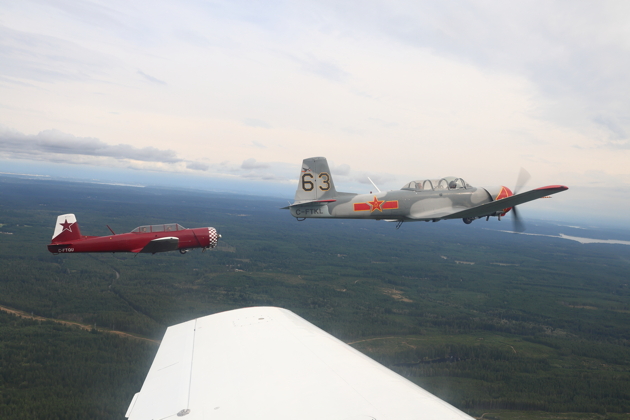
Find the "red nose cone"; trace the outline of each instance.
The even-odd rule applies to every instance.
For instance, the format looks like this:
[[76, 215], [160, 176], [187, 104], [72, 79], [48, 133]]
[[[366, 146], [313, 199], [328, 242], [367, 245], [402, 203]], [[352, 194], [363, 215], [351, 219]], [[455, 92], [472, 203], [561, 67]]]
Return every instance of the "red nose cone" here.
[[[495, 200], [498, 200], [509, 197], [514, 195], [512, 191], [508, 188], [504, 186], [502, 186], [500, 191]], [[511, 210], [511, 207], [504, 209], [502, 214], [501, 215], [501, 216], [505, 216], [505, 214]]]
[[508, 188], [504, 186], [502, 186], [500, 191], [495, 200], [497, 200], [512, 196], [514, 195], [512, 191]]

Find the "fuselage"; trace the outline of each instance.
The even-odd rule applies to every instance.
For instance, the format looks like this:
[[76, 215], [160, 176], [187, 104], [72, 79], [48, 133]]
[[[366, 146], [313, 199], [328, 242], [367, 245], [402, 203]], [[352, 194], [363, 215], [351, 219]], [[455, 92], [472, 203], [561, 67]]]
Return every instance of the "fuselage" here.
[[179, 241], [175, 249], [205, 248], [212, 248], [217, 245], [218, 236], [216, 230], [211, 227], [206, 227], [202, 228], [186, 229], [173, 231], [153, 232], [135, 232], [106, 236], [83, 236], [79, 239], [75, 239], [70, 241], [63, 241], [63, 243], [52, 243], [48, 245], [48, 250], [53, 253], [94, 252], [140, 252], [148, 243], [157, 239], [166, 238], [177, 238]]
[[412, 220], [407, 216], [414, 215], [413, 220], [431, 220], [431, 214], [437, 214], [442, 210], [463, 209], [470, 208], [493, 201], [493, 196], [484, 188], [469, 187], [465, 189], [443, 190], [397, 190], [367, 194], [341, 194], [336, 196], [334, 201], [322, 204], [314, 203], [291, 207], [291, 214], [297, 218], [324, 218], [329, 217], [355, 219], [381, 219]]

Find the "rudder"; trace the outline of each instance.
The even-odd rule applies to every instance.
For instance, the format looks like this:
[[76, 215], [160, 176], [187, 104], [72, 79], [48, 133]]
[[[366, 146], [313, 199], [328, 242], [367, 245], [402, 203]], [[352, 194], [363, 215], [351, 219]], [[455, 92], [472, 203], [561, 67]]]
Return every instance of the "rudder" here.
[[337, 194], [326, 158], [324, 157], [311, 157], [303, 160], [301, 171], [298, 181], [298, 185], [295, 196], [295, 202], [301, 202], [334, 198]]
[[80, 239], [81, 235], [78, 223], [74, 214], [67, 214], [58, 216], [53, 235], [51, 243], [62, 243]]

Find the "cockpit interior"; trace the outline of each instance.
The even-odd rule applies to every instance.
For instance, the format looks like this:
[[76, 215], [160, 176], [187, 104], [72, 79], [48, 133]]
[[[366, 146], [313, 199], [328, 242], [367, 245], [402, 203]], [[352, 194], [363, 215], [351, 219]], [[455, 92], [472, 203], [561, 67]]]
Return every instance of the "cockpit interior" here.
[[177, 223], [167, 224], [151, 225], [141, 226], [136, 228], [131, 231], [131, 233], [140, 233], [163, 232], [167, 232], [172, 231], [185, 230], [185, 228]]
[[465, 189], [472, 188], [473, 187], [460, 178], [450, 176], [439, 179], [416, 180], [408, 183], [401, 188], [402, 190], [421, 191], [448, 190]]

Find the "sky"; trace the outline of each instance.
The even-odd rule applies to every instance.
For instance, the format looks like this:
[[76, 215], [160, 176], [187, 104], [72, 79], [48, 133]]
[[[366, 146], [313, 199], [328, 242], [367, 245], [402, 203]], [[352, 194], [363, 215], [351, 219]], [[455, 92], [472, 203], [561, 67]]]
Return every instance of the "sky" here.
[[293, 197], [302, 158], [327, 156], [338, 191], [370, 192], [369, 176], [382, 190], [399, 188], [410, 180], [458, 175], [474, 186], [514, 186], [521, 166], [532, 175], [528, 188], [562, 183], [571, 189], [548, 199], [526, 204], [521, 213], [555, 218], [627, 221], [630, 201], [630, 2], [618, 1], [345, 1], [126, 1], [24, 0], [0, 3], [0, 171], [129, 183], [176, 185]]

